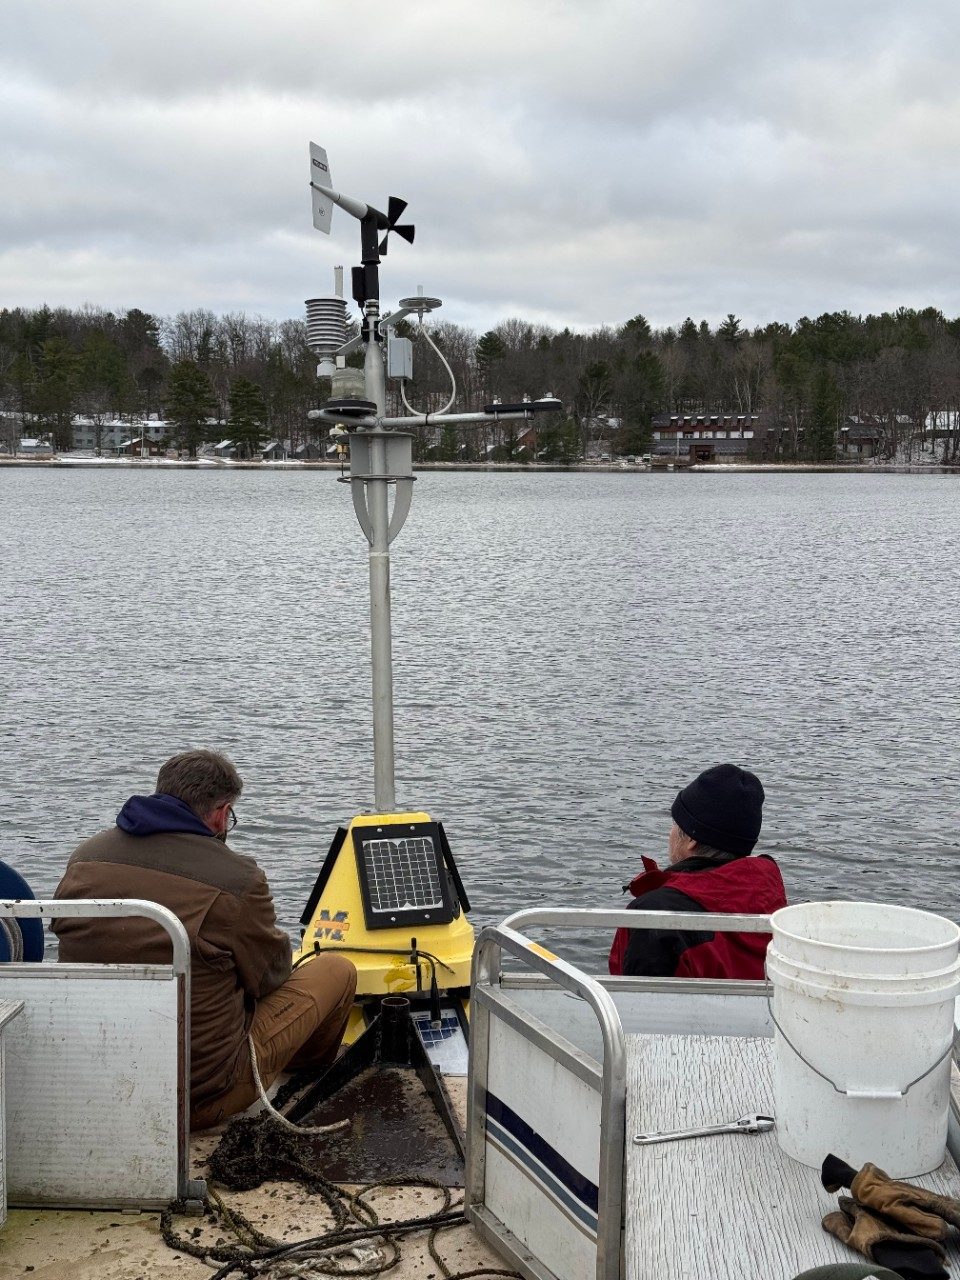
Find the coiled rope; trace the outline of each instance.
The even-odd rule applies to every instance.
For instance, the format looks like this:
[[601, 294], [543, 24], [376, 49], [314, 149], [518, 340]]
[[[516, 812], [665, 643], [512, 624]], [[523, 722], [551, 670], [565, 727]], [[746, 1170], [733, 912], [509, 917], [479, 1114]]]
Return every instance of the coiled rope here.
[[299, 1126], [292, 1122], [276, 1108], [268, 1096], [260, 1075], [254, 1039], [252, 1033], [248, 1033], [248, 1042], [253, 1078], [262, 1105], [276, 1123], [292, 1132], [304, 1134], [327, 1134], [349, 1128], [351, 1120], [345, 1119], [327, 1125], [313, 1126]]
[[[434, 1179], [415, 1176], [388, 1178], [369, 1183], [351, 1193], [326, 1178], [317, 1168], [317, 1151], [309, 1138], [321, 1131], [278, 1125], [274, 1107], [253, 1117], [240, 1117], [231, 1123], [207, 1163], [210, 1176], [206, 1209], [209, 1222], [231, 1235], [236, 1243], [203, 1244], [201, 1227], [195, 1227], [188, 1235], [178, 1234], [173, 1223], [184, 1206], [175, 1203], [161, 1214], [161, 1235], [168, 1247], [218, 1267], [211, 1280], [243, 1276], [274, 1280], [328, 1276], [377, 1276], [396, 1267], [401, 1260], [400, 1238], [411, 1233], [429, 1231], [428, 1250], [445, 1280], [473, 1280], [482, 1276], [515, 1277], [512, 1271], [482, 1267], [455, 1274], [441, 1258], [435, 1241], [439, 1232], [466, 1224], [462, 1200], [454, 1202], [451, 1190]], [[281, 1242], [258, 1229], [242, 1211], [225, 1203], [219, 1187], [243, 1192], [270, 1180], [296, 1181], [324, 1203], [334, 1221], [326, 1232], [296, 1242]], [[436, 1189], [443, 1201], [435, 1212], [398, 1221], [383, 1222], [368, 1198], [379, 1190], [411, 1186]], [[276, 1097], [279, 1106], [297, 1090], [292, 1081]]]

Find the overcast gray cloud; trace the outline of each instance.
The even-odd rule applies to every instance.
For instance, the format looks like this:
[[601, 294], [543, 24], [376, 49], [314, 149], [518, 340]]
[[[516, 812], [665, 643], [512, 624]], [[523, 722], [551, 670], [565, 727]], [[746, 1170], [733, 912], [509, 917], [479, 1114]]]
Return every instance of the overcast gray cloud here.
[[338, 212], [330, 240], [311, 229], [306, 156], [311, 137], [327, 146], [336, 186], [379, 204], [391, 193], [408, 198], [418, 244], [392, 246], [383, 281], [387, 300], [412, 292], [418, 283], [444, 298], [446, 318], [484, 328], [511, 314], [577, 328], [622, 321], [640, 310], [658, 325], [734, 311], [750, 324], [843, 308], [861, 312], [928, 303], [960, 313], [960, 273], [955, 254], [960, 96], [956, 73], [960, 12], [955, 2], [725, 0], [409, 0], [403, 5], [330, 4], [323, 0], [153, 0], [137, 8], [117, 0], [4, 0], [0, 19], [0, 304], [134, 306], [163, 313], [198, 306], [283, 317], [299, 314], [304, 296], [329, 288], [331, 266], [358, 257], [357, 224]]

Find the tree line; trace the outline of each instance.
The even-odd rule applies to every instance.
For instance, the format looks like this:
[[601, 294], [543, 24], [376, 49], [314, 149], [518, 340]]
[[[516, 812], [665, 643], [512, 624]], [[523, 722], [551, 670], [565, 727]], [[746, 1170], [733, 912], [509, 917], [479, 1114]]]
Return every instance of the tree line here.
[[201, 444], [228, 429], [244, 452], [253, 453], [268, 438], [305, 438], [307, 410], [318, 403], [315, 357], [307, 345], [305, 323], [293, 320], [278, 324], [234, 313], [219, 316], [204, 310], [185, 311], [171, 318], [158, 317], [135, 308], [119, 314], [90, 307], [75, 309], [0, 309], [0, 409], [19, 422], [22, 430], [48, 436], [57, 450], [68, 450], [73, 444], [72, 420], [79, 415], [91, 421], [98, 439], [106, 422], [120, 418], [134, 424], [159, 413], [168, 424], [169, 437], [161, 443], [194, 455]]
[[[938, 309], [903, 309], [874, 316], [838, 312], [750, 329], [731, 313], [717, 326], [688, 318], [676, 326], [653, 328], [641, 314], [620, 325], [581, 333], [510, 318], [483, 334], [447, 321], [431, 324], [430, 335], [444, 353], [458, 384], [458, 408], [551, 395], [561, 398], [566, 414], [538, 419], [534, 443], [522, 424], [420, 430], [417, 454], [451, 460], [532, 458], [563, 463], [582, 457], [589, 442], [626, 455], [645, 450], [655, 414], [760, 414], [778, 430], [779, 457], [833, 458], [838, 429], [851, 418], [874, 425], [881, 455], [891, 458], [925, 445], [932, 422], [946, 462], [960, 462], [960, 319], [947, 319]], [[229, 435], [245, 453], [254, 453], [267, 438], [302, 443], [316, 431], [305, 415], [329, 396], [329, 384], [318, 381], [303, 321], [272, 322], [238, 313], [222, 315], [199, 309], [161, 318], [135, 308], [121, 314], [90, 307], [75, 309], [0, 309], [0, 410], [25, 430], [48, 435], [57, 450], [72, 447], [72, 419], [80, 414], [96, 426], [119, 417], [132, 422], [160, 413], [168, 424], [168, 444], [192, 454], [210, 436]], [[414, 324], [402, 323], [396, 331], [414, 341], [414, 382], [406, 394], [416, 410], [437, 411], [449, 397], [449, 376]], [[403, 414], [398, 388], [390, 383], [390, 413]]]

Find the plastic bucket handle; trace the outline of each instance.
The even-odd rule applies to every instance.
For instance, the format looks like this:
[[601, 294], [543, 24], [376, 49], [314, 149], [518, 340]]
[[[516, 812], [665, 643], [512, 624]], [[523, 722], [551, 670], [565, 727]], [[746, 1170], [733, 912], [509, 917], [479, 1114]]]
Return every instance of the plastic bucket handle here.
[[778, 966], [796, 970], [795, 976], [805, 983], [827, 985], [850, 982], [859, 984], [865, 983], [880, 990], [886, 988], [891, 991], [896, 990], [895, 984], [906, 984], [915, 986], [920, 979], [926, 983], [960, 977], [960, 955], [945, 967], [921, 973], [876, 973], [838, 972], [791, 957], [780, 952], [772, 942], [767, 950], [775, 956]]

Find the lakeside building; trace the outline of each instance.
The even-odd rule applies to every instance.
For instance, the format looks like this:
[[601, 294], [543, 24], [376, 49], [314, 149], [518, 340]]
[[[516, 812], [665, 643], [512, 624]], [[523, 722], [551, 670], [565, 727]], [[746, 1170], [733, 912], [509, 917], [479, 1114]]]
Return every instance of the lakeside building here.
[[53, 452], [52, 445], [46, 439], [24, 437], [18, 441], [18, 452], [23, 456], [51, 457]]
[[99, 421], [85, 416], [77, 416], [72, 419], [73, 447], [74, 451], [94, 451], [99, 448], [103, 453], [125, 452], [133, 434], [146, 436], [147, 441], [156, 446], [167, 433], [167, 424], [163, 419], [153, 418], [146, 421], [135, 419], [130, 420], [112, 419]]
[[231, 439], [224, 439], [216, 443], [211, 445], [203, 451], [208, 456], [213, 456], [222, 459], [232, 459], [237, 458], [239, 452], [237, 447]]
[[678, 458], [690, 464], [720, 461], [742, 461], [754, 455], [755, 447], [754, 443], [759, 431], [768, 429], [767, 415], [761, 414], [690, 413], [686, 414], [656, 414], [652, 420], [651, 462], [665, 463]]
[[878, 419], [870, 415], [852, 415], [846, 417], [839, 431], [838, 450], [839, 457], [854, 457], [858, 460], [876, 457], [884, 433], [882, 425]]
[[113, 451], [118, 456], [143, 457], [151, 457], [158, 456], [161, 451], [158, 441], [147, 436], [142, 435], [122, 441]]
[[301, 461], [322, 461], [326, 455], [336, 459], [336, 444], [327, 447], [326, 454], [322, 445], [315, 440], [310, 440], [298, 447], [294, 452], [295, 458]]
[[[769, 410], [750, 414], [717, 413], [659, 414], [652, 419], [652, 461], [654, 465], [689, 465], [714, 462], [769, 462], [803, 456], [809, 425], [802, 416], [799, 421], [779, 418]], [[932, 424], [946, 415], [929, 414], [926, 422], [917, 423], [909, 414], [894, 414], [889, 419], [867, 414], [844, 416], [836, 432], [835, 455], [839, 461], [861, 462], [892, 454], [884, 451], [891, 441], [902, 446], [952, 433], [949, 428], [938, 431]]]

